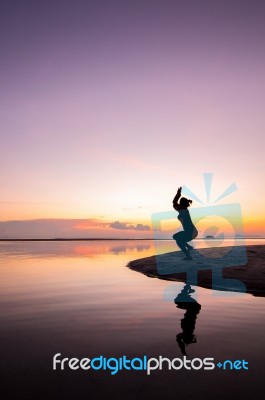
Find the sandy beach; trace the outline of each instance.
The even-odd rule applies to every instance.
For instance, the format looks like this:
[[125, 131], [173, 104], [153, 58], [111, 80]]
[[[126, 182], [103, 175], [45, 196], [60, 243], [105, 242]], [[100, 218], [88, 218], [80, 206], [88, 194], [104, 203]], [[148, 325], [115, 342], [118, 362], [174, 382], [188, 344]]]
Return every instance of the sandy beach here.
[[132, 270], [142, 273], [149, 277], [157, 278], [166, 280], [186, 282], [188, 276], [192, 276], [192, 284], [207, 288], [213, 288], [218, 290], [237, 291], [245, 291], [255, 296], [265, 296], [265, 245], [251, 245], [246, 247], [245, 256], [245, 260], [237, 258], [236, 253], [242, 256], [240, 248], [226, 247], [194, 250], [192, 253], [193, 261], [182, 261], [183, 255], [179, 251], [167, 253], [131, 261], [127, 266]]

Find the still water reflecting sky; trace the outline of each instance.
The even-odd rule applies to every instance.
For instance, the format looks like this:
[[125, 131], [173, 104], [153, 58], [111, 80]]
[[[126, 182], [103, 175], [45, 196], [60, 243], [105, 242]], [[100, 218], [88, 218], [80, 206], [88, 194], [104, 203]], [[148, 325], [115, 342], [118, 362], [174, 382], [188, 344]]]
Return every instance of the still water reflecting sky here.
[[[55, 379], [55, 375], [51, 375], [51, 359], [54, 354], [60, 352], [67, 356], [88, 357], [99, 355], [118, 357], [124, 354], [137, 356], [148, 355], [152, 357], [162, 355], [170, 357], [181, 357], [182, 352], [180, 342], [175, 339], [184, 336], [188, 321], [188, 334], [192, 335], [191, 343], [184, 347], [189, 358], [204, 357], [247, 359], [252, 365], [247, 377], [257, 388], [264, 347], [263, 340], [265, 334], [264, 311], [265, 299], [245, 294], [226, 294], [198, 288], [191, 295], [201, 307], [195, 316], [183, 322], [184, 315], [188, 310], [176, 306], [175, 301], [164, 301], [164, 293], [169, 287], [173, 297], [178, 295], [185, 284], [150, 278], [126, 268], [128, 261], [149, 256], [154, 254], [153, 241], [92, 241], [88, 242], [0, 242], [0, 259], [1, 317], [0, 338], [4, 348], [0, 366], [7, 372], [6, 382], [18, 379], [20, 369], [27, 373], [33, 369], [42, 371], [46, 380]], [[129, 387], [136, 384], [134, 378], [127, 378]], [[94, 387], [98, 389], [103, 381], [95, 379]], [[220, 370], [211, 375], [213, 382], [218, 378]], [[146, 386], [143, 380], [138, 389]], [[106, 387], [114, 383], [106, 380]], [[165, 243], [166, 248], [170, 247], [171, 243]], [[26, 386], [25, 393], [30, 393]]]

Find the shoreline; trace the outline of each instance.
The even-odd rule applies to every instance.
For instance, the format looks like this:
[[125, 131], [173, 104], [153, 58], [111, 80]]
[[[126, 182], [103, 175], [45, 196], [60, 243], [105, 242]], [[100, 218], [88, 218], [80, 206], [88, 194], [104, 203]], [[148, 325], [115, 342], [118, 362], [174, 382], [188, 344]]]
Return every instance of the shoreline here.
[[[246, 293], [261, 297], [265, 297], [265, 245], [248, 245], [246, 248], [246, 254], [247, 258], [245, 263], [241, 263], [237, 265], [237, 258], [232, 259], [232, 265], [223, 267], [220, 265], [215, 268], [213, 261], [211, 265], [195, 265], [195, 261], [193, 262], [186, 261], [181, 263], [181, 269], [177, 266], [172, 274], [172, 268], [164, 269], [165, 272], [163, 273], [164, 266], [169, 267], [176, 264], [181, 254], [180, 251], [177, 251], [135, 260], [128, 263], [127, 267], [136, 272], [142, 273], [148, 277], [161, 279], [169, 281], [173, 281], [186, 282], [189, 273], [196, 274], [195, 283], [191, 284], [212, 290], [213, 282], [213, 273], [220, 272], [221, 276], [218, 282], [218, 286], [213, 287], [216, 290], [240, 292], [245, 292], [234, 285], [239, 281], [244, 284]], [[218, 252], [223, 251], [230, 252], [234, 247], [219, 247], [221, 248], [203, 249], [199, 249], [204, 257], [212, 256], [211, 252], [215, 251], [216, 260], [218, 260]], [[192, 255], [200, 252], [193, 250]], [[236, 266], [233, 266], [233, 259], [234, 261]], [[159, 273], [157, 266], [159, 264]]]

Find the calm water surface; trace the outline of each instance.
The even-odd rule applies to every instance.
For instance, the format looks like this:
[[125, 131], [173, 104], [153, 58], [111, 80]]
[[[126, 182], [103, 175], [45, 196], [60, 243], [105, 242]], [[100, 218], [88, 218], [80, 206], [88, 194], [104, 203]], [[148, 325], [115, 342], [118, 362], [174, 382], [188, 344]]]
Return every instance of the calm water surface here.
[[[256, 399], [263, 398], [262, 380], [265, 328], [265, 299], [246, 294], [225, 293], [194, 287], [195, 293], [191, 295], [201, 306], [200, 310], [187, 321], [194, 342], [186, 346], [187, 357], [214, 357], [216, 362], [228, 359], [246, 359], [249, 363], [249, 371], [225, 371], [216, 369], [212, 372], [201, 371], [156, 371], [149, 377], [143, 372], [121, 372], [114, 376], [105, 371], [90, 373], [83, 371], [52, 371], [52, 357], [57, 352], [66, 357], [91, 358], [102, 354], [107, 357], [119, 357], [123, 355], [130, 357], [156, 357], [160, 355], [171, 358], [182, 357], [181, 349], [175, 337], [183, 332], [183, 318], [187, 310], [177, 307], [173, 300], [183, 288], [183, 283], [175, 283], [148, 277], [126, 268], [128, 261], [153, 255], [155, 251], [152, 241], [118, 241], [67, 242], [0, 242], [0, 262], [1, 314], [0, 336], [2, 349], [0, 363], [3, 389], [6, 398], [20, 398], [37, 399], [80, 398], [84, 396], [96, 395], [98, 399], [106, 398], [111, 394], [117, 398], [132, 399], [184, 398], [202, 391], [205, 398], [234, 398], [238, 396]], [[165, 251], [175, 250], [171, 242], [165, 242]], [[265, 240], [251, 240], [246, 244], [265, 244]], [[165, 293], [171, 293], [171, 297], [164, 301]], [[197, 241], [196, 247], [203, 247], [203, 242]]]

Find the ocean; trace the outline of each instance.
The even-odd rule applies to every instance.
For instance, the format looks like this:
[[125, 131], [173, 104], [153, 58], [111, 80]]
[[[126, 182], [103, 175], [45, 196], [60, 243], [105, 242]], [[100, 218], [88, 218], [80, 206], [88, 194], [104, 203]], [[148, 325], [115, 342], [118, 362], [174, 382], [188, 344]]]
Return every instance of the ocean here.
[[[111, 397], [126, 399], [172, 399], [195, 395], [200, 391], [205, 393], [204, 398], [252, 398], [256, 400], [263, 398], [263, 366], [265, 327], [265, 298], [242, 293], [221, 292], [195, 287], [190, 295], [190, 304], [174, 301], [184, 288], [184, 284], [148, 277], [131, 270], [126, 266], [129, 261], [154, 255], [155, 250], [153, 240], [101, 240], [100, 241], [0, 242], [0, 283], [1, 291], [0, 336], [1, 346], [0, 367], [3, 398], [52, 399], [70, 399], [94, 396], [97, 400]], [[125, 356], [129, 359], [158, 358], [162, 356], [169, 359], [183, 359], [185, 353], [186, 360], [213, 358], [216, 365], [227, 360], [245, 362], [245, 368], [231, 369], [229, 362], [226, 369], [216, 367], [211, 371], [192, 368], [168, 369], [166, 361], [162, 369], [153, 369], [149, 376], [144, 369], [138, 370], [122, 368], [113, 375], [109, 368], [94, 370], [73, 370], [68, 367], [53, 369], [53, 358], [59, 352], [61, 358], [119, 358]], [[265, 244], [265, 239], [247, 240], [246, 244]], [[174, 249], [172, 241], [165, 241], [165, 250]], [[196, 241], [196, 247], [203, 246], [203, 242]], [[229, 245], [230, 241], [225, 241], [223, 245]], [[165, 296], [170, 291], [171, 297]]]

